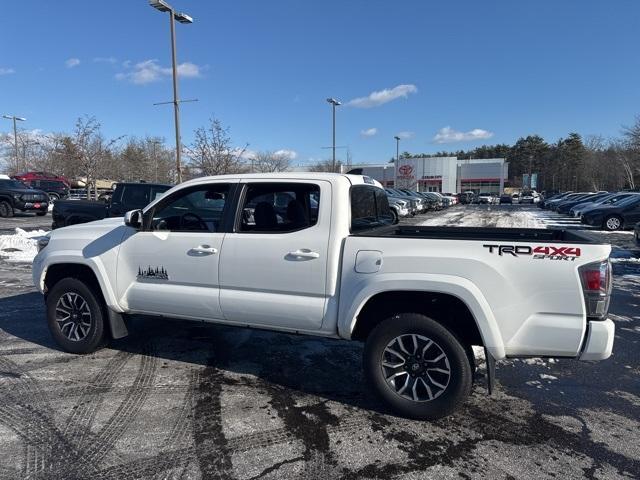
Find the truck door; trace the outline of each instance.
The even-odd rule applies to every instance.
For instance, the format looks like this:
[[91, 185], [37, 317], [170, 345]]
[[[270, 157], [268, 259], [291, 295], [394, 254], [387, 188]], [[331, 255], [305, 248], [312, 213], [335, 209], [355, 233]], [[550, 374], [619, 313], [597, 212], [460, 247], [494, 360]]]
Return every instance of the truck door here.
[[331, 183], [324, 181], [296, 181], [278, 182], [252, 180], [244, 184], [240, 200], [240, 204], [233, 232], [227, 234], [220, 262], [221, 306], [226, 319], [238, 323], [293, 328], [303, 330], [315, 330], [321, 327], [326, 304], [327, 254], [330, 229]]
[[236, 183], [227, 182], [194, 186], [176, 191], [157, 203], [155, 207], [145, 213], [144, 225], [141, 231], [131, 231], [121, 245], [118, 257], [117, 278], [118, 297], [124, 307], [134, 312], [203, 319], [223, 319], [220, 308], [218, 266], [226, 230], [233, 220], [233, 213], [230, 200], [235, 190]]

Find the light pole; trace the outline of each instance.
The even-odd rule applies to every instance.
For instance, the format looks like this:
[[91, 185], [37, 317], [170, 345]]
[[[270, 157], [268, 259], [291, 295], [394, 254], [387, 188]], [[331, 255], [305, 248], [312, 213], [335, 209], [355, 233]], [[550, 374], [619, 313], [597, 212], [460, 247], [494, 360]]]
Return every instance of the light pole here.
[[[394, 136], [394, 137], [396, 141], [396, 166], [399, 162], [399, 143], [401, 139], [401, 137], [399, 136]], [[397, 166], [396, 167], [397, 169]]]
[[327, 98], [326, 101], [332, 105], [333, 123], [333, 130], [332, 153], [333, 151], [332, 160], [332, 172], [336, 172], [336, 107], [341, 105], [341, 102], [334, 98]]
[[174, 20], [184, 24], [193, 23], [193, 18], [186, 14], [177, 12], [168, 3], [163, 0], [149, 0], [149, 4], [154, 8], [160, 11], [169, 13], [171, 38], [172, 58], [173, 94], [174, 115], [176, 144], [176, 159], [177, 183], [181, 183], [182, 179], [181, 160], [181, 143], [179, 117], [178, 82], [177, 77], [176, 43], [175, 34], [175, 27]]
[[[14, 116], [15, 115], [3, 115], [3, 118], [12, 120], [13, 122], [14, 137], [15, 159], [16, 165], [16, 169], [19, 170], [19, 160], [18, 147], [17, 132], [17, 128], [16, 121], [26, 121], [26, 118]], [[26, 170], [26, 164], [25, 166], [25, 172]]]

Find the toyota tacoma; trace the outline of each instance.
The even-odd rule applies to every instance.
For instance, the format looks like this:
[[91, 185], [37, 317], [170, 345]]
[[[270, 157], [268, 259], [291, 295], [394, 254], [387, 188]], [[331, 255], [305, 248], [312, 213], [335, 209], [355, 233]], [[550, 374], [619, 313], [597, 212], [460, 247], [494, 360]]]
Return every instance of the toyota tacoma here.
[[236, 175], [199, 178], [177, 185], [143, 209], [127, 212], [124, 218], [113, 218], [57, 229], [41, 240], [33, 266], [33, 281], [45, 298], [48, 326], [57, 343], [68, 352], [92, 353], [110, 339], [126, 336], [128, 316], [141, 314], [274, 330], [364, 342], [364, 371], [375, 392], [400, 415], [421, 419], [438, 418], [452, 413], [470, 394], [474, 369], [473, 345], [485, 348], [490, 387], [494, 377], [495, 361], [516, 357], [563, 357], [589, 361], [608, 359], [613, 348], [614, 324], [607, 316], [611, 287], [610, 245], [596, 243], [576, 231], [545, 229], [509, 229], [430, 227], [393, 225], [386, 192], [369, 177], [337, 174], [277, 173]]

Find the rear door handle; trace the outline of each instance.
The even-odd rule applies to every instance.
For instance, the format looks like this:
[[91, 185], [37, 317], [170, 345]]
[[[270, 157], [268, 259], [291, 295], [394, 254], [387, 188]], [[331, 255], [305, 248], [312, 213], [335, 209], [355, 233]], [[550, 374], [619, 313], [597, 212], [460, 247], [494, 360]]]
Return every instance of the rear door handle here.
[[191, 248], [188, 253], [191, 254], [207, 255], [216, 254], [218, 250], [215, 248], [208, 245], [199, 245], [201, 246]]
[[315, 259], [319, 258], [320, 254], [316, 252], [312, 251], [308, 249], [299, 249], [295, 251], [293, 251], [288, 253], [288, 255], [294, 257], [311, 259]]

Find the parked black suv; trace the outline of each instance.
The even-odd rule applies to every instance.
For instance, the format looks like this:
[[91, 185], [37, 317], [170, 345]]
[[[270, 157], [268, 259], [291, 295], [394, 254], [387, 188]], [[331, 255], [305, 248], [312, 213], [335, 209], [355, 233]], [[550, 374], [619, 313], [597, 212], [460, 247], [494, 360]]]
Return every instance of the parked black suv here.
[[12, 217], [16, 210], [27, 212], [28, 211], [33, 211], [39, 216], [45, 216], [48, 210], [49, 197], [45, 192], [27, 187], [22, 183], [16, 180], [0, 179], [0, 218]]
[[58, 180], [29, 180], [22, 182], [24, 183], [32, 188], [46, 192], [49, 196], [52, 201], [66, 198], [69, 194], [69, 189], [67, 185], [63, 182]]

